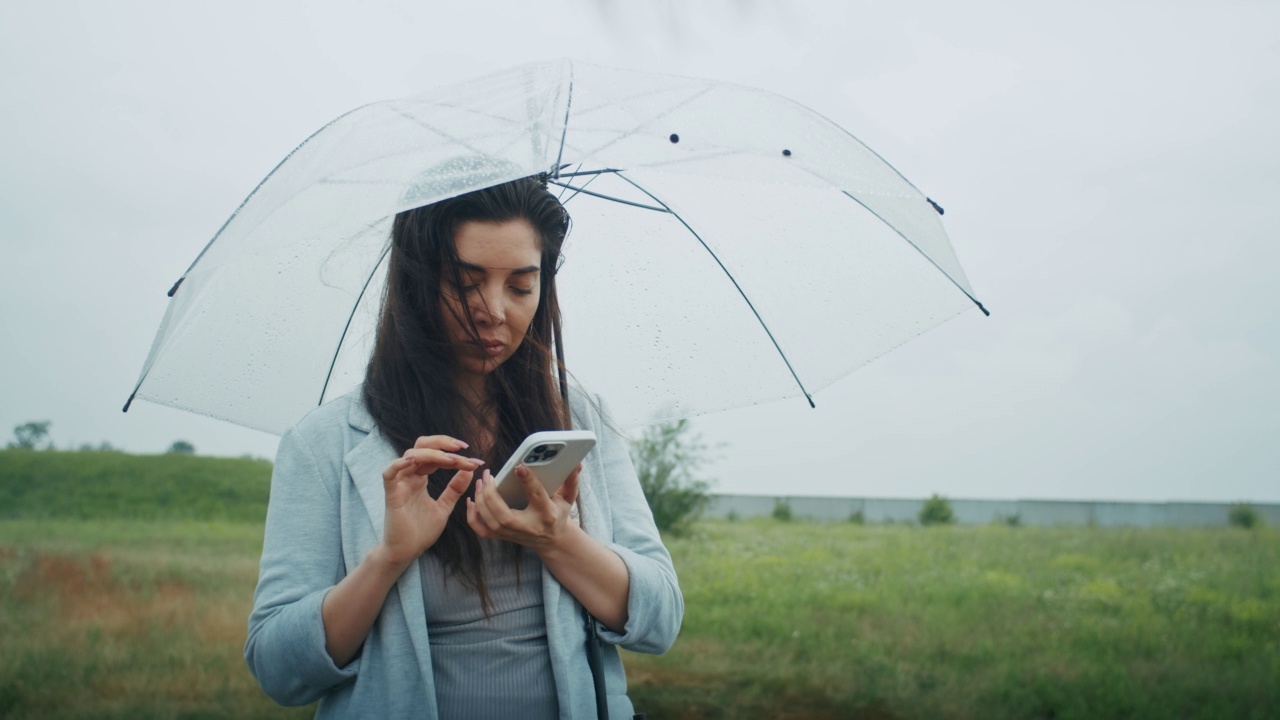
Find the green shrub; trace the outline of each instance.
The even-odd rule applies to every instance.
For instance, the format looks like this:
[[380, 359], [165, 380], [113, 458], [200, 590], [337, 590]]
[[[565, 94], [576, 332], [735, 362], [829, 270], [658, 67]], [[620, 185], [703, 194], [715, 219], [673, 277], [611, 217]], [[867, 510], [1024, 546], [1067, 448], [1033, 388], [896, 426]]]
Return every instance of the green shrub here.
[[951, 524], [955, 521], [952, 507], [947, 499], [936, 493], [926, 500], [918, 515], [919, 524], [926, 526], [938, 524]]
[[1262, 525], [1262, 519], [1257, 509], [1248, 503], [1235, 503], [1229, 510], [1228, 517], [1229, 525], [1246, 529], [1250, 529]]
[[696, 476], [696, 472], [708, 461], [708, 448], [695, 436], [690, 436], [688, 420], [682, 419], [675, 422], [647, 427], [639, 439], [631, 443], [630, 451], [641, 487], [654, 516], [655, 523], [660, 530], [678, 534], [684, 531], [701, 513], [710, 500], [708, 493], [711, 483]]
[[852, 524], [861, 525], [865, 523], [865, 517], [862, 509], [856, 509], [850, 513], [846, 521]]
[[771, 514], [773, 519], [780, 522], [789, 522], [793, 520], [793, 512], [789, 503], [784, 500], [780, 500], [776, 502]]
[[1017, 527], [1021, 525], [1020, 514], [1016, 513], [1014, 513], [1007, 515], [999, 514], [995, 517], [994, 524], [1002, 524], [1011, 527]]

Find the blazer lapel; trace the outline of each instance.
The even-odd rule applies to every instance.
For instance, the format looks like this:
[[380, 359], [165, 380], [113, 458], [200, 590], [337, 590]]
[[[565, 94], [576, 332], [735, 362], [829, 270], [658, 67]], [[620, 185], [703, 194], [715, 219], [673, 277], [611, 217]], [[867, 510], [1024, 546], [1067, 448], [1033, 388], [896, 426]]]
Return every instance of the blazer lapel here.
[[377, 428], [361, 401], [352, 402], [347, 421], [353, 429], [363, 432], [365, 436], [348, 451], [344, 458], [344, 464], [356, 488], [370, 519], [376, 535], [374, 542], [382, 536], [385, 522], [385, 493], [383, 473], [397, 455], [394, 449]]
[[[383, 473], [398, 454], [377, 427], [360, 400], [356, 399], [351, 405], [348, 421], [353, 429], [367, 434], [344, 456], [344, 464], [371, 522], [374, 533], [366, 546], [359, 549], [359, 558], [363, 557], [383, 537], [385, 524], [385, 493]], [[401, 617], [395, 619], [403, 623], [407, 636], [390, 635], [383, 639], [388, 644], [406, 650], [411, 649], [418, 662], [415, 674], [425, 689], [418, 703], [426, 717], [436, 717], [437, 711], [421, 573], [418, 562], [412, 562], [398, 580], [393, 595], [397, 598]], [[393, 669], [392, 674], [410, 671], [406, 666]], [[394, 627], [397, 623], [383, 618], [383, 625]], [[393, 601], [383, 612], [397, 606]]]

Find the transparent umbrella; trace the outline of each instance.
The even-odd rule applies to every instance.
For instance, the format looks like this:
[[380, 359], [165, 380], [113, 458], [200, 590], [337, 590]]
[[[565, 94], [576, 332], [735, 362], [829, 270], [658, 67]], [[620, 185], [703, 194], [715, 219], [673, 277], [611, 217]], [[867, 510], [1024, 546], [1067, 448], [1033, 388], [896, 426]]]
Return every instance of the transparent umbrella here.
[[540, 173], [560, 195], [574, 220], [558, 282], [564, 318], [564, 360], [576, 381], [610, 399], [618, 423], [631, 425], [794, 397], [807, 398], [878, 356], [978, 303], [940, 223], [941, 209], [862, 143], [821, 115], [773, 93], [726, 83], [619, 70], [564, 60], [528, 65], [410, 97], [367, 105], [340, 116], [309, 137], [268, 175], [225, 223], [170, 292], [171, 300], [129, 403], [136, 397], [279, 434], [309, 409], [356, 387], [369, 357], [385, 274], [391, 221], [398, 212], [493, 184]]

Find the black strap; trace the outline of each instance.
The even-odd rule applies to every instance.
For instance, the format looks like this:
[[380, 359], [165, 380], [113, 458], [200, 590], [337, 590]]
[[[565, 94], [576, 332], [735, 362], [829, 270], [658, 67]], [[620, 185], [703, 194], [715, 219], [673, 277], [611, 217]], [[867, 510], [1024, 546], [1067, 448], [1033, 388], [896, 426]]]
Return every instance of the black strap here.
[[607, 695], [605, 683], [601, 642], [596, 632], [594, 618], [584, 609], [587, 652], [588, 661], [592, 675], [596, 701], [597, 717], [601, 720], [609, 720]]

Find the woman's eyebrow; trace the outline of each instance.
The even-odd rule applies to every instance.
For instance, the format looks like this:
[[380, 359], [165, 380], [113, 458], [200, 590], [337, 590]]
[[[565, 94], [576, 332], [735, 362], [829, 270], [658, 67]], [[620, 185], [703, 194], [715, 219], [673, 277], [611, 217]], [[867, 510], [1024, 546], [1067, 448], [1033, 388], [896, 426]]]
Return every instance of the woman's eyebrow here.
[[458, 260], [457, 264], [460, 269], [469, 272], [485, 273], [489, 270], [508, 270], [513, 274], [527, 274], [539, 272], [540, 266], [532, 265], [519, 268], [489, 268], [462, 260]]

